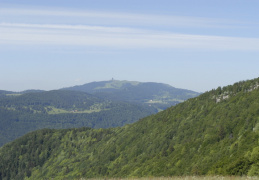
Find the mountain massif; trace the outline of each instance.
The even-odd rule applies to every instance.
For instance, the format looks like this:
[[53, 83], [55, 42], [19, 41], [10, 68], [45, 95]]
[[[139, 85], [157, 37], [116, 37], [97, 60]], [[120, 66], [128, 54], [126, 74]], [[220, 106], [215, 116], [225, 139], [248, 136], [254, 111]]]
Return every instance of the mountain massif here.
[[69, 90], [78, 91], [90, 93], [102, 98], [107, 98], [111, 100], [128, 102], [132, 103], [136, 103], [155, 107], [158, 111], [160, 110], [164, 110], [169, 107], [177, 104], [191, 98], [198, 96], [201, 93], [194, 92], [194, 91], [176, 88], [166, 84], [161, 83], [147, 82], [145, 83], [133, 81], [124, 81], [113, 80], [109, 81], [94, 82], [78, 86], [70, 87], [64, 89]]
[[[29, 90], [17, 93], [9, 91], [0, 91], [0, 146], [17, 138], [31, 131], [44, 128], [52, 128], [59, 129], [80, 127], [105, 128], [121, 126], [132, 123], [146, 116], [157, 113], [159, 111], [178, 102], [199, 94], [194, 92], [185, 90], [179, 90], [172, 91], [173, 87], [164, 84], [156, 83], [149, 83], [148, 87], [145, 83], [126, 81], [106, 81], [104, 82], [96, 82], [70, 88], [50, 91], [33, 90]], [[80, 91], [76, 88], [83, 88], [83, 91]], [[142, 97], [143, 93], [148, 95], [146, 97]], [[172, 100], [173, 94], [176, 99]], [[138, 90], [139, 94], [135, 95]], [[142, 88], [138, 87], [142, 84]], [[127, 91], [125, 88], [129, 88]], [[103, 89], [97, 91], [97, 89]], [[118, 98], [113, 98], [117, 96]]]
[[45, 129], [32, 132], [0, 148], [0, 179], [69, 179], [119, 177], [151, 177], [185, 175], [238, 175], [259, 176], [259, 78], [252, 80], [239, 82], [232, 85], [210, 91], [153, 115], [142, 119], [134, 123], [120, 127], [104, 129], [78, 128], [58, 130]]

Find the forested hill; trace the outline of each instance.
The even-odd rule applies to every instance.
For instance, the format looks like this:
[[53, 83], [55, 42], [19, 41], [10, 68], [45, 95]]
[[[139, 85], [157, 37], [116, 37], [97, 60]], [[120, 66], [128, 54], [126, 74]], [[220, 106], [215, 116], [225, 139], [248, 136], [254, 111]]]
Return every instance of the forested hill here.
[[0, 99], [3, 98], [7, 97], [9, 95], [16, 94], [14, 92], [10, 91], [8, 91], [0, 90]]
[[12, 97], [2, 99], [0, 102], [0, 106], [3, 107], [10, 108], [15, 110], [19, 110], [21, 108], [25, 111], [27, 110], [25, 109], [43, 112], [47, 110], [49, 109], [47, 108], [59, 108], [64, 110], [83, 109], [88, 109], [95, 104], [102, 103], [106, 102], [102, 99], [86, 93], [81, 92], [65, 91], [53, 90], [55, 91], [49, 91], [37, 93], [36, 92], [32, 93], [26, 93], [23, 95], [12, 96]]
[[118, 128], [104, 129], [93, 129], [87, 128], [60, 130], [41, 130], [26, 135], [6, 145], [0, 149], [0, 174], [3, 179], [22, 179], [26, 177], [30, 179], [67, 179], [116, 177], [172, 176], [179, 175], [240, 175], [259, 176], [259, 79], [241, 82], [226, 87], [213, 90], [179, 104], [159, 113], [145, 118], [133, 124]]
[[[0, 101], [0, 146], [17, 138], [31, 131], [44, 128], [70, 128], [87, 126], [94, 128], [104, 128], [122, 126], [126, 124], [132, 123], [146, 116], [156, 113], [156, 109], [152, 107], [132, 104], [124, 102], [114, 102], [110, 100], [106, 100], [87, 93], [74, 91], [56, 90], [54, 91], [38, 92], [34, 92], [22, 94], [10, 94], [1, 98]], [[7, 92], [6, 94], [11, 92]]]
[[184, 101], [185, 100], [198, 96], [200, 93], [188, 90], [183, 89], [175, 88], [166, 84], [160, 83], [155, 83], [151, 82], [145, 83], [133, 81], [124, 81], [112, 80], [110, 81], [105, 81], [88, 83], [83, 85], [66, 88], [64, 89], [69, 90], [73, 90], [85, 92], [93, 94], [102, 97], [108, 98], [112, 100], [138, 103], [152, 105], [152, 106], [163, 110], [171, 106]]
[[10, 96], [15, 96], [28, 93], [40, 92], [44, 92], [44, 90], [36, 90], [30, 89], [32, 90], [27, 90], [19, 92], [15, 92], [11, 91], [0, 90], [0, 98], [4, 98]]

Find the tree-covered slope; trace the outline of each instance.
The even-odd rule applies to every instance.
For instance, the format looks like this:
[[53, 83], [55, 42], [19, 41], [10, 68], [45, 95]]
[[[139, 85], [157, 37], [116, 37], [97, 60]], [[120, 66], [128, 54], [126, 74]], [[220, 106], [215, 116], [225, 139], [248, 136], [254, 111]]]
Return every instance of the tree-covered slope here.
[[42, 90], [36, 90], [30, 89], [32, 90], [27, 90], [20, 92], [14, 92], [10, 91], [0, 90], [0, 99], [3, 98], [5, 98], [9, 96], [17, 96], [23, 94], [29, 93], [40, 92], [45, 92]]
[[259, 79], [248, 81], [240, 82], [228, 87], [220, 88], [205, 93], [196, 98], [190, 99], [155, 115], [147, 117], [133, 124], [118, 128], [106, 129], [92, 129], [86, 128], [62, 130], [42, 130], [31, 133], [6, 145], [0, 149], [0, 174], [2, 178], [21, 179], [25, 177], [32, 179], [73, 179], [83, 177], [132, 177], [155, 176], [196, 175], [240, 175], [259, 176]]
[[38, 111], [44, 113], [48, 112], [49, 110], [44, 108], [48, 107], [59, 108], [64, 110], [83, 109], [88, 109], [95, 104], [104, 103], [104, 100], [89, 94], [81, 92], [65, 91], [61, 91], [56, 90], [52, 91], [49, 91], [37, 93], [27, 93], [22, 95], [9, 97], [10, 98], [5, 98], [0, 101], [0, 106], [5, 108], [9, 108], [14, 110], [18, 110], [26, 111], [26, 109], [33, 111]]
[[131, 81], [124, 81], [112, 80], [109, 81], [94, 82], [78, 86], [70, 87], [65, 89], [85, 92], [93, 94], [103, 98], [108, 98], [112, 100], [121, 101], [131, 102], [145, 104], [155, 107], [163, 110], [173, 105], [175, 105], [188, 99], [195, 97], [199, 95], [199, 93], [192, 91], [183, 89], [175, 88], [166, 84], [160, 83], [156, 83], [150, 82], [146, 83]]
[[9, 95], [11, 95], [16, 94], [14, 92], [10, 91], [0, 90], [0, 99], [7, 97]]
[[0, 99], [0, 146], [17, 138], [31, 131], [44, 128], [70, 128], [86, 126], [94, 128], [103, 128], [121, 126], [131, 123], [156, 112], [154, 108], [146, 106], [136, 105], [123, 102], [114, 102], [110, 100], [105, 100], [101, 98], [82, 92], [55, 90], [57, 91], [52, 91], [28, 93], [22, 95], [10, 96]]

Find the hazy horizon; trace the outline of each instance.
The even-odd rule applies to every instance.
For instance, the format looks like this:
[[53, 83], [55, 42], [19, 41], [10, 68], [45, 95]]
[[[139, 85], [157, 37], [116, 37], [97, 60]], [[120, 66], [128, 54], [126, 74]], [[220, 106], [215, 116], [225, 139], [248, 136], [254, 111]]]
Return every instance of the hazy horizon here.
[[0, 0], [0, 62], [1, 66], [0, 85], [0, 90], [20, 91], [31, 89], [51, 90], [98, 81], [102, 81], [112, 79], [145, 82], [155, 82], [168, 84], [174, 87], [191, 90], [198, 92], [203, 92], [240, 81], [259, 77], [259, 60], [259, 25], [258, 12], [259, 2], [254, 0], [249, 2], [238, 0], [225, 1], [221, 0], [214, 2], [199, 0], [192, 2], [185, 0], [181, 1], [171, 0], [151, 1], [146, 0], [140, 1], [135, 0], [123, 2], [117, 0], [103, 1], [91, 1], [87, 0], [65, 1], [57, 0], [35, 1], [29, 0], [19, 1]]

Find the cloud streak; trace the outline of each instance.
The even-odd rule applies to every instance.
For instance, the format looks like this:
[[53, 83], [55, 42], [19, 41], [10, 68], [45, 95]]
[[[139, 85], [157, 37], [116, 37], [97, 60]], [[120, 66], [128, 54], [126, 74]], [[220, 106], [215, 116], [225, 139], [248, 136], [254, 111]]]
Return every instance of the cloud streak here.
[[259, 51], [259, 38], [250, 38], [219, 36], [176, 33], [172, 30], [179, 28], [200, 28], [204, 33], [204, 28], [224, 28], [239, 24], [236, 22], [218, 19], [180, 16], [124, 13], [114, 12], [84, 11], [62, 10], [63, 9], [56, 10], [37, 8], [0, 8], [0, 45], [5, 46], [9, 45], [18, 47], [21, 46], [25, 47], [38, 46], [50, 46], [85, 47], [121, 49], [141, 49], [145, 48], [162, 49], [193, 49], [222, 51], [226, 50]]
[[[214, 27], [225, 28], [231, 26], [236, 26], [238, 22], [227, 20], [211, 18], [196, 17], [180, 16], [164, 15], [142, 14], [138, 14], [114, 12], [86, 11], [82, 11], [64, 10], [60, 9], [58, 10], [54, 10], [22, 8], [0, 8], [0, 15], [0, 21], [4, 22], [4, 20], [11, 21], [15, 19], [21, 19], [21, 17], [27, 18], [31, 21], [37, 22], [56, 21], [63, 22], [65, 19], [67, 23], [77, 23], [102, 25], [117, 25], [130, 26], [134, 25], [143, 26], [154, 26], [179, 27], [184, 27], [207, 28], [216, 28]], [[3, 16], [6, 19], [2, 19]]]
[[259, 38], [253, 38], [228, 37], [220, 36], [209, 36], [201, 35], [183, 34], [139, 29], [116, 27], [95, 26], [77, 25], [62, 25], [40, 24], [22, 24], [0, 23], [0, 45], [20, 45], [35, 46], [39, 45], [54, 46], [73, 46], [96, 47], [122, 49], [156, 48], [157, 49], [192, 49], [224, 51], [227, 50], [255, 51], [259, 51]]

